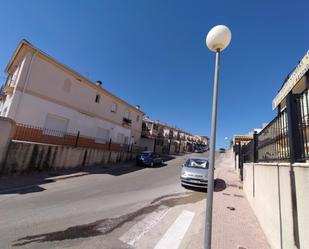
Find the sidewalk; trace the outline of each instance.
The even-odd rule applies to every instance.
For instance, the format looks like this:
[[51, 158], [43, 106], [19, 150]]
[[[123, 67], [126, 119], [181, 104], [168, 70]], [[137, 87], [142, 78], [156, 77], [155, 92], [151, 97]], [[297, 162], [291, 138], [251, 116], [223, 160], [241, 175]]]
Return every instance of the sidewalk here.
[[[219, 182], [225, 186], [220, 186], [223, 191], [214, 192], [213, 216], [212, 237], [212, 249], [270, 249], [270, 247], [265, 236], [249, 203], [246, 198], [242, 189], [242, 184], [234, 170], [233, 156], [231, 150], [222, 155], [222, 158], [216, 162], [217, 179], [225, 180]], [[199, 216], [199, 220], [194, 222], [193, 223], [186, 236], [187, 243], [183, 244], [181, 248], [203, 248], [204, 232], [204, 218], [205, 213], [204, 208], [203, 213], [204, 214]], [[199, 230], [195, 228], [199, 226]]]

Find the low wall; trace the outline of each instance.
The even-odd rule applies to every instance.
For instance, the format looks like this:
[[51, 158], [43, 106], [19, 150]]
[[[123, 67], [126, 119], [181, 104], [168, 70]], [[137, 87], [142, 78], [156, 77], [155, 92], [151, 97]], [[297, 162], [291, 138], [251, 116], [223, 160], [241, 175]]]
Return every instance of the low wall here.
[[97, 164], [105, 164], [131, 160], [135, 158], [136, 153], [126, 152], [111, 151], [99, 149], [93, 149], [81, 147], [54, 145], [33, 143], [27, 142], [11, 141], [8, 148], [5, 161], [0, 171], [1, 174], [9, 174], [22, 173], [30, 171], [38, 171], [50, 169], [64, 168], [68, 168], [80, 166], [85, 166]]
[[[284, 249], [297, 248], [294, 244], [292, 207], [291, 196], [290, 171], [288, 163], [271, 163], [246, 163], [244, 166], [244, 178], [243, 185], [245, 194], [253, 209], [270, 244], [273, 249]], [[296, 191], [298, 218], [298, 230], [299, 234], [300, 248], [309, 248], [309, 238], [308, 234], [309, 230], [309, 164], [294, 164], [293, 167], [295, 174]]]
[[3, 165], [3, 163], [7, 154], [7, 151], [9, 143], [14, 134], [16, 126], [15, 122], [12, 120], [8, 118], [2, 117], [0, 115], [0, 170]]

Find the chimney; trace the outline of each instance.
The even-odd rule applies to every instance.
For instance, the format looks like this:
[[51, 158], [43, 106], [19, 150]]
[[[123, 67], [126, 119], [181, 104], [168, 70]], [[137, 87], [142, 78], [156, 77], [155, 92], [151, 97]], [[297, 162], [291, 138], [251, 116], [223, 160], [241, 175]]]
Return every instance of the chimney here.
[[98, 82], [97, 80], [95, 84], [96, 84], [97, 87], [98, 85], [100, 87], [102, 85], [102, 81], [98, 80]]

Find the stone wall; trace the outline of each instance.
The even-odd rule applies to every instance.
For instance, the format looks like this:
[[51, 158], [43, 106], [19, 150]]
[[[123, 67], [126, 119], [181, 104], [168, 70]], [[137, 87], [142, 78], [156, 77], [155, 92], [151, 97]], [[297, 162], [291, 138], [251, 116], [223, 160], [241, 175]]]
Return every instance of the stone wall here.
[[69, 168], [81, 166], [87, 166], [97, 164], [101, 164], [114, 163], [136, 159], [135, 158], [137, 154], [133, 152], [119, 151], [119, 148], [112, 145], [111, 150], [99, 148], [78, 147], [67, 145], [57, 145], [42, 143], [38, 143], [12, 140], [14, 136], [16, 128], [16, 125], [14, 121], [8, 118], [0, 117], [0, 174], [18, 174], [33, 171], [38, 171], [61, 168]]
[[0, 171], [3, 166], [3, 164], [7, 154], [8, 147], [12, 137], [13, 137], [15, 131], [16, 125], [14, 121], [8, 118], [2, 117], [0, 115]]
[[32, 171], [39, 171], [51, 169], [70, 168], [80, 166], [87, 166], [97, 164], [115, 163], [135, 159], [136, 153], [111, 151], [99, 149], [93, 149], [81, 147], [54, 145], [42, 144], [16, 141], [12, 141], [9, 145], [7, 156], [3, 167], [2, 168], [0, 173], [5, 174], [16, 174]]

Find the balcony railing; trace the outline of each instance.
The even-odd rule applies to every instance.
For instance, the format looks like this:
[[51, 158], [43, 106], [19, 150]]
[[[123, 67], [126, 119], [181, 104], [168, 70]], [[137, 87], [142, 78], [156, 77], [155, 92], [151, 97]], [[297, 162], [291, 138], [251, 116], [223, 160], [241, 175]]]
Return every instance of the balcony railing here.
[[129, 119], [124, 117], [123, 120], [123, 125], [131, 127], [132, 123], [132, 120]]
[[149, 129], [143, 129], [141, 134], [142, 134], [143, 137], [147, 137], [151, 136], [151, 134]]

